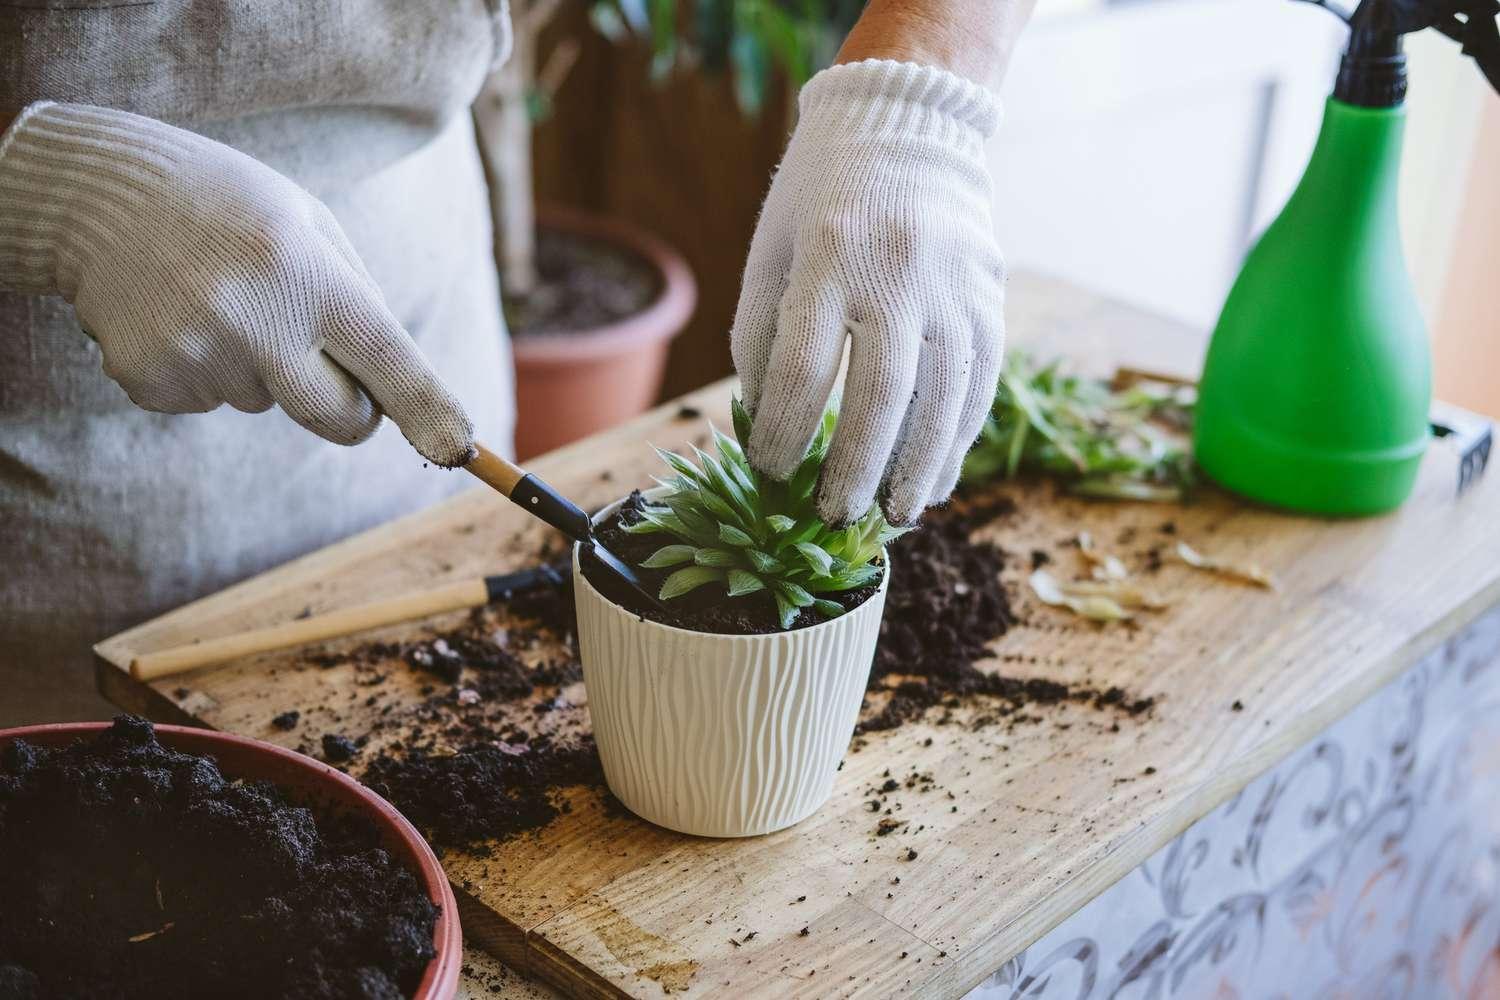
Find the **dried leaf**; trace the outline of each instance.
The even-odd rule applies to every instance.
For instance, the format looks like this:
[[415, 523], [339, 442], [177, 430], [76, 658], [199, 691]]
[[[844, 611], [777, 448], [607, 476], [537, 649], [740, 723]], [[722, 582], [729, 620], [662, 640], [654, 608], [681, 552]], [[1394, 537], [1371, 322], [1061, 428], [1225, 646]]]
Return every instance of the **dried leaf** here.
[[128, 943], [140, 943], [155, 937], [169, 930], [174, 926], [174, 922], [167, 922], [162, 927], [157, 930], [146, 932], [132, 936], [127, 939]]
[[1275, 580], [1267, 571], [1253, 564], [1238, 564], [1201, 554], [1185, 542], [1178, 542], [1177, 552], [1182, 561], [1195, 568], [1215, 573], [1250, 584], [1272, 590], [1276, 589]]
[[1068, 485], [1067, 491], [1074, 495], [1095, 499], [1129, 500], [1162, 503], [1179, 503], [1185, 499], [1185, 491], [1179, 486], [1161, 485], [1120, 476], [1101, 476], [1081, 479]]
[[1109, 598], [1100, 596], [1069, 598], [1069, 607], [1080, 616], [1096, 621], [1107, 622], [1128, 620], [1133, 616], [1117, 603]]
[[1095, 547], [1091, 535], [1087, 532], [1080, 532], [1077, 538], [1079, 549], [1083, 557], [1094, 569], [1093, 575], [1098, 579], [1124, 580], [1129, 576], [1128, 570], [1120, 559]]
[[1067, 604], [1067, 599], [1055, 577], [1044, 570], [1039, 569], [1033, 572], [1028, 580], [1034, 593], [1043, 603], [1053, 606], [1063, 606]]
[[1083, 597], [1100, 596], [1109, 598], [1124, 607], [1135, 607], [1150, 610], [1161, 610], [1168, 607], [1167, 603], [1149, 592], [1128, 581], [1112, 580], [1101, 581], [1091, 580], [1087, 581], [1073, 581], [1061, 584], [1065, 595], [1071, 597]]
[[1068, 593], [1067, 585], [1060, 582], [1047, 571], [1040, 569], [1032, 573], [1029, 582], [1033, 591], [1040, 600], [1049, 605], [1067, 608], [1076, 614], [1091, 620], [1103, 622], [1128, 620], [1133, 616], [1115, 600], [1101, 594], [1085, 594], [1075, 595]]

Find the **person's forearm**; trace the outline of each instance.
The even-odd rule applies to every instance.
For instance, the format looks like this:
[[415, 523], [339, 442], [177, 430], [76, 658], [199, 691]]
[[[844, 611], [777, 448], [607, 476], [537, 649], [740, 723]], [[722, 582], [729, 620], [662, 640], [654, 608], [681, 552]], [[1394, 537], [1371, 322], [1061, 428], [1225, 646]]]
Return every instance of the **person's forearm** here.
[[890, 59], [940, 67], [992, 88], [998, 87], [1009, 64], [1011, 52], [1035, 5], [1035, 0], [871, 0], [842, 47], [836, 61], [842, 64], [869, 59]]

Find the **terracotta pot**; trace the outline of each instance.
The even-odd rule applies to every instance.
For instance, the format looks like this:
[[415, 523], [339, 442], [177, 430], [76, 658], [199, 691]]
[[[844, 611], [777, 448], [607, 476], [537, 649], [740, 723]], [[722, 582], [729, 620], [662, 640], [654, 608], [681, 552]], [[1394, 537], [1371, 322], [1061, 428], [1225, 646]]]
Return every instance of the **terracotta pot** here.
[[[415, 828], [388, 802], [338, 770], [302, 754], [261, 741], [217, 731], [170, 725], [154, 726], [161, 745], [183, 752], [214, 757], [226, 776], [272, 782], [289, 793], [291, 798], [314, 809], [350, 810], [368, 818], [376, 826], [386, 851], [417, 875], [438, 911], [434, 931], [435, 954], [413, 995], [414, 1000], [451, 1000], [456, 994], [462, 958], [462, 936], [455, 898], [438, 860]], [[18, 738], [42, 746], [58, 746], [109, 728], [110, 722], [87, 722], [0, 729], [0, 749]]]
[[518, 415], [515, 447], [519, 459], [526, 459], [617, 424], [650, 408], [660, 388], [671, 340], [683, 330], [695, 307], [698, 292], [691, 272], [683, 256], [644, 231], [624, 222], [548, 206], [538, 212], [540, 226], [595, 238], [627, 248], [649, 262], [660, 274], [661, 286], [654, 300], [642, 311], [616, 323], [568, 333], [515, 337], [513, 341]]

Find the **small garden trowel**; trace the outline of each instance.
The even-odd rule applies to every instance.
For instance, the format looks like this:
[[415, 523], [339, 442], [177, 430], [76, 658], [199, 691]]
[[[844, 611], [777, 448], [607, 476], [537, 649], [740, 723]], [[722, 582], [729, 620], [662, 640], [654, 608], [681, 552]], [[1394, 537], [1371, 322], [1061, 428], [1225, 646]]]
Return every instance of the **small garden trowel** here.
[[631, 567], [597, 542], [593, 535], [591, 517], [541, 479], [497, 454], [481, 443], [476, 443], [477, 455], [464, 468], [519, 506], [580, 544], [585, 552], [593, 555], [600, 566], [620, 584], [636, 592], [653, 608], [662, 609], [660, 602]]

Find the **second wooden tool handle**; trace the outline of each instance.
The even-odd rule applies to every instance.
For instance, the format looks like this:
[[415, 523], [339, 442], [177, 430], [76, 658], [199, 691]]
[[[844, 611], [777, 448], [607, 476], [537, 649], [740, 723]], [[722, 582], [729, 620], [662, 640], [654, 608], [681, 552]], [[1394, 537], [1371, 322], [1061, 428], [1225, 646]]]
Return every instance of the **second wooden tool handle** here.
[[474, 579], [454, 583], [423, 592], [357, 606], [261, 629], [138, 656], [131, 663], [131, 674], [136, 680], [147, 681], [235, 658], [337, 637], [370, 628], [485, 604], [492, 597], [484, 579]]

